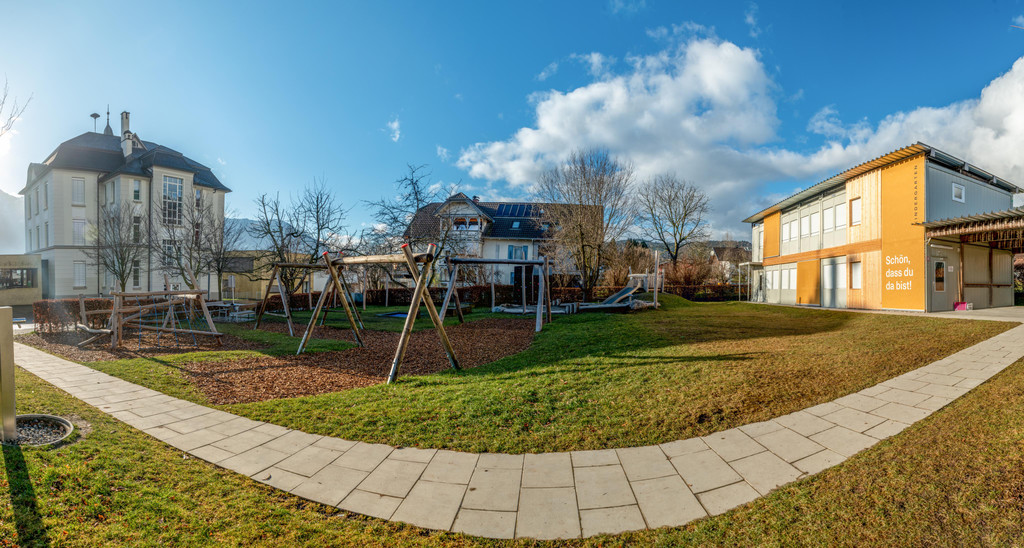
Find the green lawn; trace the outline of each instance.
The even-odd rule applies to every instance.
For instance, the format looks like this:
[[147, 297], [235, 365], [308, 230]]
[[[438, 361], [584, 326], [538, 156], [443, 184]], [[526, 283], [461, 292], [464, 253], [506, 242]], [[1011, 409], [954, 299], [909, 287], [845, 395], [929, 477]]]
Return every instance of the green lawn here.
[[[382, 317], [378, 315], [399, 312], [404, 313], [408, 312], [408, 305], [405, 306], [367, 306], [364, 311], [360, 306], [358, 310], [365, 329], [384, 331], [400, 332], [404, 324], [404, 318]], [[350, 324], [343, 310], [339, 307], [330, 311], [324, 321], [324, 325], [342, 329], [350, 329]], [[503, 318], [524, 316], [490, 312], [487, 307], [475, 307], [473, 312], [463, 315], [467, 322], [487, 318], [499, 317]], [[307, 326], [312, 314], [309, 310], [292, 311], [293, 324], [299, 337], [303, 329]], [[414, 326], [414, 331], [433, 328], [427, 313], [426, 307], [420, 306], [420, 314]], [[451, 309], [446, 316], [444, 324], [448, 326], [459, 324], [455, 311]], [[286, 319], [282, 317], [265, 315], [262, 321], [267, 322], [285, 323]]]
[[[741, 303], [694, 303], [666, 296], [663, 310], [627, 315], [585, 314], [558, 318], [546, 327], [527, 351], [472, 370], [402, 378], [399, 383], [308, 397], [221, 406], [230, 412], [314, 433], [370, 442], [476, 451], [531, 452], [591, 449], [652, 444], [692, 437], [774, 417], [846, 395], [926, 364], [1010, 328], [1014, 324], [764, 306]], [[178, 370], [153, 362], [121, 362], [88, 364], [134, 382], [197, 401]]]
[[[54, 450], [4, 447], [0, 487], [0, 546], [434, 546], [532, 546], [552, 543], [485, 541], [352, 515], [301, 500], [191, 457], [123, 424], [19, 369], [16, 374], [20, 413], [53, 413], [87, 420], [91, 431], [73, 444]], [[826, 472], [795, 483], [731, 512], [676, 528], [558, 543], [562, 546], [654, 545], [659, 546], [811, 545], [870, 546], [1017, 545], [1024, 536], [1020, 515], [1024, 515], [1024, 389], [1024, 360], [923, 421]]]

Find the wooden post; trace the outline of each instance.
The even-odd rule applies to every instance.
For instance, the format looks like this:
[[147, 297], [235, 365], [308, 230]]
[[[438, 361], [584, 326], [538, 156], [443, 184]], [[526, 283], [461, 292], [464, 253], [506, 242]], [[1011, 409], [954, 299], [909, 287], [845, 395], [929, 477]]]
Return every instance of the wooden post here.
[[[428, 314], [436, 330], [448, 357], [452, 369], [459, 370], [460, 367], [452, 345], [443, 325], [443, 321], [440, 317], [429, 295], [429, 291], [425, 291], [423, 297], [423, 301], [427, 309]], [[416, 269], [416, 264], [412, 254], [408, 247], [402, 247], [405, 256], [414, 280], [417, 278]], [[431, 252], [436, 247], [431, 244]], [[425, 272], [424, 274], [420, 274], [421, 277], [426, 276]]]
[[[217, 334], [218, 332], [207, 306], [204, 294], [200, 293], [194, 297], [198, 302], [210, 330], [213, 334]], [[199, 290], [198, 282], [191, 271], [188, 271], [188, 275], [192, 281], [195, 288]], [[218, 346], [222, 345], [221, 337], [215, 337]]]
[[385, 273], [384, 283], [385, 293], [385, 307], [389, 307], [389, 274]]
[[490, 279], [491, 299], [491, 310], [493, 311], [495, 304], [495, 271], [494, 273], [495, 268], [492, 264], [491, 271]]
[[964, 292], [964, 270], [963, 272], [964, 264], [964, 246], [962, 241], [959, 246], [959, 255], [958, 290], [958, 301], [963, 302], [965, 301]]
[[13, 308], [4, 305], [0, 310], [0, 441], [11, 442], [17, 440], [16, 423], [15, 376], [15, 367], [13, 351]]
[[547, 315], [547, 322], [551, 324], [552, 318], [552, 306], [550, 282], [549, 269], [549, 259], [545, 255], [544, 260], [543, 272], [545, 289], [545, 296]]
[[363, 329], [364, 327], [363, 323], [357, 307], [355, 306], [354, 295], [350, 290], [344, 275], [344, 267], [337, 269], [339, 279], [340, 279], [345, 295], [345, 296], [352, 305], [352, 312], [360, 328]]
[[453, 293], [455, 293], [455, 282], [457, 278], [458, 270], [458, 265], [451, 265], [449, 262], [448, 266], [449, 274], [448, 286], [442, 303], [440, 313], [439, 311], [440, 319], [443, 321], [446, 316], [448, 307], [452, 297]]
[[[432, 259], [424, 263], [417, 281], [415, 267], [411, 268], [410, 272], [416, 282], [406, 319], [405, 320], [387, 382], [389, 384], [396, 381], [399, 373], [399, 369], [407, 347], [414, 325], [419, 306], [422, 299], [428, 277], [428, 272], [433, 261]], [[408, 243], [402, 245], [403, 250], [407, 248]]]
[[544, 310], [543, 304], [545, 292], [545, 288], [543, 272], [540, 272], [538, 278], [537, 305], [535, 327], [535, 332], [540, 332], [543, 326]]
[[122, 322], [121, 321], [119, 309], [119, 304], [120, 296], [115, 295], [112, 302], [111, 319], [111, 350], [116, 349], [120, 341], [121, 329]]
[[267, 284], [264, 296], [257, 314], [255, 320], [254, 330], [259, 328], [262, 316], [265, 312], [271, 291], [278, 272], [278, 267], [275, 265], [272, 271], [271, 276]]
[[362, 308], [364, 312], [366, 310], [368, 289], [367, 270], [368, 266], [364, 265], [362, 271]]
[[294, 328], [290, 312], [290, 308], [288, 300], [287, 292], [284, 287], [282, 277], [279, 270], [277, 278], [277, 283], [278, 291], [282, 301], [283, 308], [286, 318], [289, 331], [289, 335], [294, 337]]
[[328, 272], [335, 289], [335, 294], [340, 297], [341, 302], [352, 329], [357, 343], [360, 347], [364, 346], [360, 336], [359, 329], [354, 316], [341, 284], [338, 278], [338, 273], [335, 269], [327, 252], [325, 252], [322, 257], [327, 265]]
[[314, 309], [312, 311], [312, 315], [300, 341], [295, 355], [300, 355], [303, 351], [308, 339], [312, 333], [330, 288], [330, 280], [328, 280], [323, 289]]
[[84, 302], [84, 294], [79, 294], [79, 301], [80, 315], [81, 323], [87, 327], [91, 327], [88, 322], [88, 317], [86, 309]]
[[[523, 310], [523, 314], [526, 314], [527, 301], [526, 298], [526, 265], [522, 265], [519, 267], [521, 270], [521, 293]], [[512, 268], [515, 269], [515, 267]]]

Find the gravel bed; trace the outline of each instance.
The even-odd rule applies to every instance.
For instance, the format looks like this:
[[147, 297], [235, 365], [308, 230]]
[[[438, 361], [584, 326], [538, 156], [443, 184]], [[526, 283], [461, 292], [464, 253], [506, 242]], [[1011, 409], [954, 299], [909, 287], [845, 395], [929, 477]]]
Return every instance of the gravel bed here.
[[16, 424], [17, 439], [13, 443], [7, 442], [7, 444], [22, 445], [40, 445], [54, 442], [59, 440], [65, 435], [67, 431], [65, 426], [51, 419], [37, 417], [27, 418], [18, 417]]

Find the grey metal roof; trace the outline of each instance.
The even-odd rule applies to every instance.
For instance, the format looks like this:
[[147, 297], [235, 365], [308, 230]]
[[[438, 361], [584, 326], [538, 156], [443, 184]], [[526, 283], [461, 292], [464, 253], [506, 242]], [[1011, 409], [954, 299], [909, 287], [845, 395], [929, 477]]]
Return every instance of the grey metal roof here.
[[926, 228], [939, 228], [972, 223], [981, 223], [990, 221], [1007, 220], [1017, 220], [1024, 219], [1024, 206], [995, 212], [984, 213], [961, 217], [944, 219], [919, 223], [917, 224]]
[[29, 170], [30, 183], [52, 169], [72, 169], [98, 172], [104, 174], [100, 178], [101, 182], [118, 174], [140, 175], [148, 177], [152, 175], [152, 168], [155, 166], [193, 173], [194, 182], [200, 186], [230, 192], [229, 188], [222, 184], [209, 167], [187, 157], [177, 151], [150, 141], [142, 141], [144, 149], [135, 151], [126, 158], [123, 156], [120, 137], [93, 132], [87, 132], [60, 144], [41, 164], [35, 163], [31, 164]]
[[771, 214], [789, 207], [820, 193], [837, 187], [852, 179], [871, 171], [922, 153], [927, 153], [930, 161], [956, 168], [987, 181], [994, 186], [1010, 192], [1020, 192], [1024, 190], [1016, 185], [980, 169], [926, 144], [918, 142], [912, 145], [898, 149], [844, 171], [793, 195], [747, 218], [743, 222], [754, 223]]

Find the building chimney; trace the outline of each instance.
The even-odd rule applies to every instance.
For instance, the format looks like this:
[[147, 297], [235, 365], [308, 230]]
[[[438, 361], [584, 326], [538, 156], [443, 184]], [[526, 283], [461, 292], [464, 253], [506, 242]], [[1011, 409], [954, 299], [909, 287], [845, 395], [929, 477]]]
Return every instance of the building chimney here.
[[122, 138], [121, 143], [123, 154], [126, 158], [131, 154], [133, 149], [132, 140], [132, 135], [130, 131], [129, 120], [130, 113], [124, 110], [121, 114], [121, 136]]
[[475, 203], [477, 203], [480, 201], [480, 197], [475, 195], [472, 197], [472, 201]]

